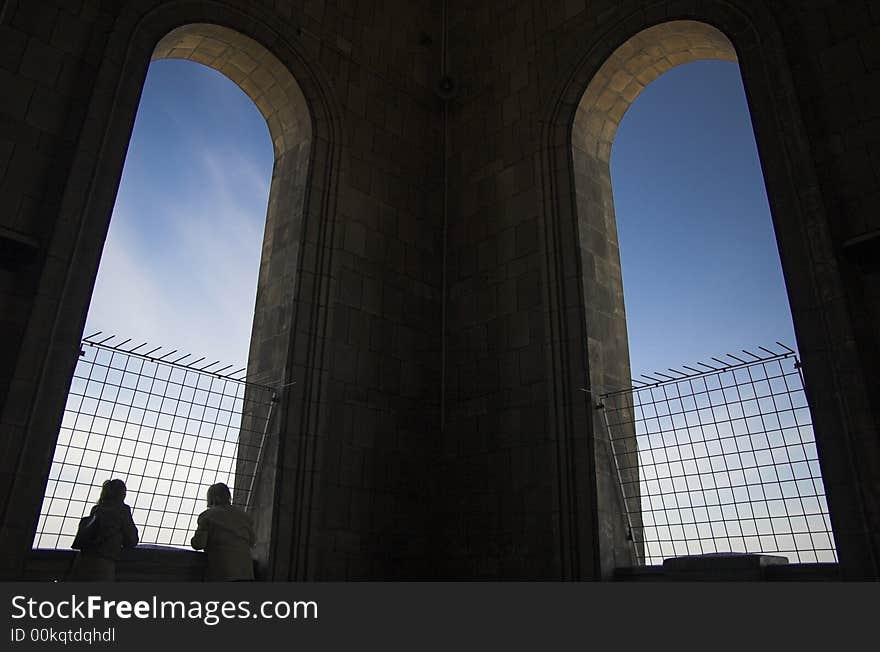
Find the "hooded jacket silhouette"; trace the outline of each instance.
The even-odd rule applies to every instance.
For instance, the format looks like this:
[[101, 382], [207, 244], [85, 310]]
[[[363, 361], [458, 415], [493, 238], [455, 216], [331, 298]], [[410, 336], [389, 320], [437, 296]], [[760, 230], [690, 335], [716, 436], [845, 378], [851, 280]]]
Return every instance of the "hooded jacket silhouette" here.
[[130, 506], [124, 503], [126, 488], [122, 480], [114, 479], [104, 483], [99, 501], [92, 508], [86, 526], [77, 535], [74, 545], [80, 549], [75, 559], [68, 579], [76, 581], [114, 581], [116, 561], [124, 548], [136, 546], [139, 540], [138, 530], [133, 521]]
[[207, 557], [206, 580], [254, 580], [253, 563], [250, 550], [256, 539], [251, 519], [244, 511], [232, 505], [227, 501], [208, 501], [214, 503], [198, 516], [197, 529], [191, 540], [192, 547], [197, 550], [205, 550]]

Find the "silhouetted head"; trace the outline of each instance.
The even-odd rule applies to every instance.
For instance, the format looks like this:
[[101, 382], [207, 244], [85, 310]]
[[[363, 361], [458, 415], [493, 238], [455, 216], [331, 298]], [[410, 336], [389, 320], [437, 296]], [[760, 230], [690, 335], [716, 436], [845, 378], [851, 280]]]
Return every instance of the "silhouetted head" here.
[[120, 479], [112, 479], [104, 482], [102, 486], [102, 490], [99, 499], [99, 503], [104, 504], [122, 504], [126, 496], [127, 489], [125, 483]]
[[207, 492], [207, 503], [209, 507], [221, 505], [227, 505], [231, 503], [231, 493], [229, 487], [223, 483], [217, 483], [211, 486], [210, 486]]

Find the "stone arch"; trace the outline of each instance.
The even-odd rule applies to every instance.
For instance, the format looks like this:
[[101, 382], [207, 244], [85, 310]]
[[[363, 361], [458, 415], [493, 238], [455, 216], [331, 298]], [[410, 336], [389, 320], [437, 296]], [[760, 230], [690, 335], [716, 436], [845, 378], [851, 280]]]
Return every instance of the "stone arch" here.
[[[592, 382], [598, 393], [627, 386], [631, 377], [623, 287], [610, 168], [612, 145], [619, 125], [629, 107], [649, 84], [675, 66], [706, 59], [738, 61], [733, 45], [721, 31], [705, 23], [689, 20], [676, 20], [649, 27], [632, 36], [608, 57], [593, 77], [578, 103], [572, 126], [571, 153], [574, 166], [578, 229], [583, 261], [589, 265], [583, 272], [586, 319], [593, 326], [589, 336]], [[607, 476], [597, 486], [600, 522], [614, 524], [604, 531], [616, 532], [602, 544], [612, 551], [617, 567], [627, 562], [628, 552], [621, 541], [627, 537], [620, 530], [632, 526], [638, 532], [640, 504], [629, 505], [632, 522], [621, 524], [616, 512], [625, 508], [615, 481], [616, 473], [610, 447], [599, 445], [595, 449], [597, 473]], [[637, 483], [638, 461], [631, 458], [625, 464], [626, 483]], [[621, 450], [621, 446], [635, 444], [634, 434], [615, 445], [615, 453], [635, 457], [636, 450]]]
[[611, 145], [622, 117], [644, 88], [673, 67], [695, 61], [712, 59], [736, 62], [737, 57], [732, 43], [721, 31], [705, 23], [689, 20], [675, 20], [650, 27], [634, 35], [612, 53], [595, 74], [583, 94], [577, 107], [572, 130], [572, 145], [577, 149], [606, 162], [610, 159]]
[[[266, 121], [273, 146], [274, 158], [248, 363], [248, 375], [253, 381], [276, 387], [285, 385], [288, 352], [278, 335], [290, 334], [293, 295], [283, 289], [297, 274], [298, 238], [284, 237], [302, 223], [312, 144], [312, 123], [307, 103], [297, 81], [285, 65], [260, 43], [231, 28], [209, 23], [189, 23], [171, 30], [157, 43], [150, 60], [172, 58], [193, 61], [218, 71], [236, 84], [254, 103]], [[277, 462], [277, 439], [270, 439], [266, 459], [259, 470], [255, 515], [258, 533], [258, 555], [264, 562], [268, 561], [274, 506], [273, 467]], [[246, 476], [255, 471], [253, 463], [239, 459], [237, 473]], [[259, 442], [247, 440], [246, 445], [255, 446]], [[244, 415], [246, 419], [266, 415]]]
[[266, 120], [271, 135], [276, 160], [295, 148], [309, 148], [311, 137], [311, 123], [305, 99], [293, 75], [271, 52], [252, 39], [232, 29], [215, 24], [197, 23], [175, 28], [160, 40], [153, 51], [152, 60], [171, 58], [193, 61], [215, 69], [235, 83], [252, 100]]
[[[21, 434], [23, 443], [16, 465], [20, 469], [4, 508], [3, 529], [16, 540], [19, 568], [32, 539], [67, 392], [147, 68], [152, 59], [168, 57], [187, 58], [213, 67], [230, 78], [253, 100], [268, 122], [275, 154], [248, 367], [255, 381], [285, 387], [273, 416], [275, 434], [296, 433], [272, 438], [258, 482], [258, 558], [266, 576], [287, 579], [305, 573], [302, 557], [310, 533], [310, 488], [304, 479], [316, 451], [313, 439], [307, 436], [317, 421], [315, 386], [321, 380], [312, 371], [323, 353], [322, 327], [329, 289], [336, 188], [339, 174], [339, 108], [318, 66], [300, 45], [283, 36], [300, 33], [295, 25], [277, 26], [278, 15], [236, 0], [196, 1], [135, 0], [119, 14], [104, 51], [60, 211], [62, 225], [48, 245], [48, 258], [65, 261], [63, 277], [48, 273], [40, 280], [40, 295], [51, 298], [52, 318], [42, 320], [50, 326], [29, 328], [23, 348], [42, 349], [34, 366], [39, 377], [29, 398], [30, 410]], [[17, 525], [11, 522], [9, 504], [28, 517]]]
[[[824, 211], [814, 199], [819, 189], [782, 42], [772, 17], [759, 7], [736, 2], [706, 2], [699, 9], [670, 0], [653, 3], [649, 12], [634, 1], [622, 5], [617, 22], [608, 26], [560, 85], [545, 113], [541, 162], [545, 220], [545, 248], [548, 282], [560, 290], [549, 295], [553, 374], [558, 380], [553, 398], [560, 423], [559, 455], [565, 476], [560, 494], [565, 572], [573, 577], [610, 576], [615, 566], [626, 564], [629, 554], [621, 503], [611, 459], [597, 441], [602, 432], [593, 401], [603, 390], [626, 386], [630, 380], [621, 277], [609, 167], [612, 140], [626, 109], [648, 83], [675, 65], [706, 58], [738, 61], [748, 99], [809, 394], [840, 396], [844, 384], [841, 372], [852, 359], [843, 343], [851, 337], [842, 306], [827, 301], [817, 322], [817, 306], [824, 296], [841, 296], [842, 288]], [[848, 448], [839, 430], [852, 409], [843, 403], [811, 399], [817, 440], [842, 567], [850, 545], [853, 568], [864, 567], [869, 544], [849, 506], [861, 502], [858, 477], [845, 477], [852, 467], [839, 461]]]
[[599, 388], [612, 389], [626, 386], [630, 379], [622, 283], [610, 171], [610, 159], [613, 140], [624, 114], [645, 87], [665, 72], [678, 65], [705, 59], [738, 61], [733, 45], [723, 33], [708, 24], [690, 20], [677, 20], [656, 25], [639, 32], [617, 48], [605, 61], [593, 77], [578, 103], [572, 126], [571, 149], [574, 166], [580, 246], [591, 266], [584, 278], [592, 295], [605, 298], [588, 306], [588, 321], [602, 325], [590, 346], [602, 349], [602, 375]]

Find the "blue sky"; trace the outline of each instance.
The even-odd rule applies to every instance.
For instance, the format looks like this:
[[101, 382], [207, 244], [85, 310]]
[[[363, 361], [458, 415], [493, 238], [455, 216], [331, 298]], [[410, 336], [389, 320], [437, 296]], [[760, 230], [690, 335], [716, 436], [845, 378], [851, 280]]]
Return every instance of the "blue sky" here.
[[140, 103], [84, 333], [101, 331], [169, 347], [244, 367], [246, 363], [270, 181], [274, 157], [267, 125], [251, 100], [227, 78], [212, 69], [188, 61], [162, 60], [151, 63]]
[[778, 340], [796, 349], [788, 301], [755, 142], [738, 65], [730, 62], [702, 61], [675, 67], [647, 87], [624, 116], [612, 148], [611, 170], [619, 237], [632, 367], [634, 375], [707, 359], [712, 356], [771, 345]]
[[[638, 374], [781, 341], [795, 346], [790, 317], [767, 201], [738, 66], [730, 62], [706, 61], [675, 67], [646, 88], [623, 118], [612, 151], [612, 175], [620, 242], [633, 372]], [[85, 333], [100, 330], [168, 346], [243, 366], [246, 360], [273, 154], [268, 128], [254, 105], [233, 83], [212, 69], [186, 61], [162, 60], [151, 64], [139, 109]]]
[[[701, 62], [675, 68], [650, 85], [637, 99], [621, 123], [612, 152], [612, 175], [619, 232], [632, 364], [635, 375], [781, 341], [794, 346], [790, 315], [753, 135], [737, 65], [720, 62]], [[164, 60], [151, 64], [138, 112], [88, 318], [86, 334], [99, 330], [243, 367], [246, 363], [273, 157], [268, 128], [254, 105], [232, 82], [211, 69], [186, 61]], [[57, 481], [41, 512], [53, 533], [62, 519], [65, 539], [38, 535], [37, 545], [62, 545], [72, 537], [78, 514], [52, 516], [52, 508], [65, 514], [80, 461], [67, 459], [59, 445], [50, 478]], [[95, 437], [102, 456], [105, 449], [97, 419], [81, 427], [74, 411], [65, 414], [66, 436], [78, 451]], [[180, 507], [191, 520], [175, 533], [153, 522], [146, 538], [184, 546], [199, 507]], [[152, 444], [156, 430], [134, 424], [138, 446], [150, 442], [147, 458], [153, 464], [166, 463], [164, 446]], [[139, 524], [162, 511], [150, 512], [152, 484], [130, 493]], [[132, 454], [108, 451], [114, 473], [129, 474]], [[176, 481], [168, 493], [201, 504], [186, 483]], [[98, 486], [79, 483], [75, 490], [92, 492], [75, 504], [83, 509], [97, 496]], [[122, 424], [105, 418], [107, 441], [126, 435]], [[189, 463], [173, 457], [174, 475]], [[188, 410], [186, 403], [175, 402], [173, 410]]]

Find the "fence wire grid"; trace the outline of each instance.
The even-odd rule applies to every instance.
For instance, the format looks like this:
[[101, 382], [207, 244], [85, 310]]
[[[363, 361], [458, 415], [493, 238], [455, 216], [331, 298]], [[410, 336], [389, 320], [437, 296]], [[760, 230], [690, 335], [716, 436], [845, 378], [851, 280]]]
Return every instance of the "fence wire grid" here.
[[143, 345], [125, 350], [125, 342], [115, 346], [103, 341], [84, 340], [69, 391], [33, 544], [35, 548], [69, 548], [81, 517], [97, 502], [103, 481], [120, 477], [127, 485], [127, 497], [142, 543], [188, 547], [199, 514], [205, 507], [206, 489], [215, 482], [225, 482], [233, 492], [233, 502], [248, 507], [275, 398], [274, 389], [240, 379], [241, 371], [225, 374], [226, 367], [214, 373], [218, 363], [200, 366], [202, 359], [184, 365], [185, 356], [174, 356], [174, 351], [157, 358], [158, 348], [143, 354], [137, 352]]
[[686, 372], [670, 369], [675, 375], [642, 376], [653, 382], [634, 381], [634, 387], [602, 395], [598, 404], [619, 479], [638, 565], [658, 564], [673, 556], [730, 552], [779, 554], [794, 562], [837, 562], [837, 557], [799, 360], [791, 348], [779, 352], [761, 347], [761, 355], [728, 356], [732, 361], [713, 359], [713, 365], [699, 364], [704, 370], [685, 366]]

